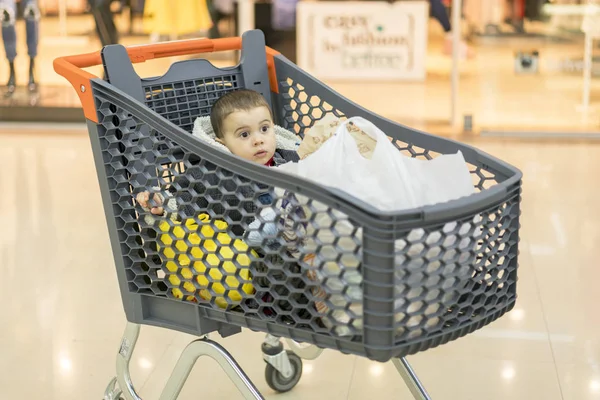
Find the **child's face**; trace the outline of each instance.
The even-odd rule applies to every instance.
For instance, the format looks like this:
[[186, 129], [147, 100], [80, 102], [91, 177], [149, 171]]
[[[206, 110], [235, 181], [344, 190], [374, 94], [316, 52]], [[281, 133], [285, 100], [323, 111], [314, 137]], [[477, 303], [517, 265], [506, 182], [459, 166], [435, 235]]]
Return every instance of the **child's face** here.
[[265, 107], [260, 107], [246, 111], [236, 111], [228, 115], [223, 122], [223, 139], [216, 139], [224, 145], [234, 154], [240, 157], [263, 165], [270, 161], [275, 152], [276, 146], [276, 141], [273, 123], [269, 110]]

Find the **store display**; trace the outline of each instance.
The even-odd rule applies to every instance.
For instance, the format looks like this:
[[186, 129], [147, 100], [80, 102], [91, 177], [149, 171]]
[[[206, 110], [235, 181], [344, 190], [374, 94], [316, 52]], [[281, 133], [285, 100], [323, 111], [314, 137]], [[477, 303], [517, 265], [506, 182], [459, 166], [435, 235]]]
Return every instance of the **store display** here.
[[332, 80], [402, 80], [423, 81], [426, 76], [426, 60], [428, 40], [429, 1], [394, 2], [382, 1], [355, 1], [341, 2], [320, 1], [298, 3], [297, 33], [298, 49], [298, 66], [321, 79]]
[[[16, 31], [17, 5], [15, 0], [0, 0], [0, 12], [2, 19], [2, 36], [6, 55], [9, 65], [9, 76], [6, 95], [12, 95], [16, 89], [16, 76], [15, 61], [17, 54], [17, 35]], [[37, 55], [39, 34], [39, 23], [40, 15], [37, 0], [22, 0], [23, 14], [26, 23], [26, 37], [28, 50], [28, 54], [30, 58], [29, 69], [29, 79], [28, 88], [30, 92], [35, 92], [37, 89], [34, 73], [35, 59]]]
[[212, 22], [206, 0], [179, 0], [175, 2], [171, 0], [146, 0], [144, 12], [144, 30], [149, 34], [171, 37], [184, 35], [207, 30], [212, 27]]

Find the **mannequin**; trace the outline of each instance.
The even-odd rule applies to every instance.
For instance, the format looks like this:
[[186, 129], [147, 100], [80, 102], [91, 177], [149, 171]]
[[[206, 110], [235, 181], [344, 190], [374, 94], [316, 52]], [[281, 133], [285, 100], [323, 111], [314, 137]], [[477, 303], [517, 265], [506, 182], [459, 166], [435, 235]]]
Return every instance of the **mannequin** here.
[[[16, 79], [14, 61], [17, 54], [16, 48], [17, 40], [15, 27], [17, 11], [16, 0], [0, 0], [0, 14], [2, 29], [2, 35], [7, 59], [9, 63], [10, 73], [7, 85], [8, 93], [6, 94], [11, 95], [16, 90]], [[37, 0], [22, 0], [24, 18], [26, 22], [26, 34], [27, 38], [28, 54], [30, 58], [29, 71], [29, 81], [28, 90], [34, 93], [37, 89], [34, 73], [34, 62], [37, 52], [39, 33], [39, 25], [40, 13]]]

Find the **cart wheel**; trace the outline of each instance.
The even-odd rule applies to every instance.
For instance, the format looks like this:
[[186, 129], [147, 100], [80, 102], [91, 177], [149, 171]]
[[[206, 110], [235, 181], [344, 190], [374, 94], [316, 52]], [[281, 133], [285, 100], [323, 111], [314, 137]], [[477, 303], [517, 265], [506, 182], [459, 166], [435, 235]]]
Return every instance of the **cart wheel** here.
[[270, 364], [267, 363], [265, 374], [266, 381], [270, 388], [281, 393], [287, 392], [294, 388], [300, 380], [302, 373], [302, 359], [291, 351], [286, 351], [293, 370], [293, 374], [290, 378], [286, 378]]
[[285, 339], [288, 345], [292, 351], [304, 360], [314, 360], [319, 357], [323, 350], [323, 349], [318, 347], [314, 345], [309, 345], [304, 343], [300, 343], [290, 339]]

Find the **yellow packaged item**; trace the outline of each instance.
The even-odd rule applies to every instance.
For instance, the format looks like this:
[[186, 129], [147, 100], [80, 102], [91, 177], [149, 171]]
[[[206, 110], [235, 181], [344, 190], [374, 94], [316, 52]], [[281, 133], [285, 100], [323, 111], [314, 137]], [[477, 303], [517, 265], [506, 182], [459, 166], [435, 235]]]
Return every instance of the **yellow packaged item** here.
[[[180, 299], [184, 298], [188, 301], [194, 301], [197, 290], [200, 298], [211, 301], [212, 296], [209, 288], [212, 281], [212, 292], [222, 296], [215, 297], [215, 303], [222, 308], [239, 303], [243, 299], [239, 289], [248, 295], [255, 292], [251, 279], [249, 267], [251, 262], [250, 254], [257, 256], [255, 252], [249, 249], [246, 243], [238, 239], [232, 239], [227, 232], [227, 223], [219, 220], [211, 221], [207, 214], [201, 214], [198, 218], [200, 226], [196, 220], [191, 218], [184, 221], [185, 229], [181, 223], [164, 220], [159, 223], [158, 241], [159, 253], [169, 272], [167, 278], [171, 284], [178, 287], [172, 289], [173, 296]], [[189, 281], [182, 282], [178, 275], [187, 280], [195, 280], [197, 285]], [[226, 271], [224, 276], [222, 270]]]

